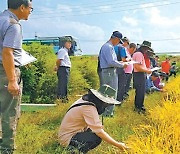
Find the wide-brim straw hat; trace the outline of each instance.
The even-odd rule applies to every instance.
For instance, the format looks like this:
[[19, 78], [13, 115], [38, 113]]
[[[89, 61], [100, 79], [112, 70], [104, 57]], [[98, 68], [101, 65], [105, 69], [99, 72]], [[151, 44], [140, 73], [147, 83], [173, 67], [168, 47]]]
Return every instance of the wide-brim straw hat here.
[[110, 105], [117, 104], [121, 104], [121, 102], [117, 101], [115, 98], [116, 94], [116, 90], [111, 87], [108, 85], [105, 84], [101, 86], [98, 90], [99, 91], [92, 89], [90, 89], [90, 90], [94, 96], [101, 100], [103, 102]]

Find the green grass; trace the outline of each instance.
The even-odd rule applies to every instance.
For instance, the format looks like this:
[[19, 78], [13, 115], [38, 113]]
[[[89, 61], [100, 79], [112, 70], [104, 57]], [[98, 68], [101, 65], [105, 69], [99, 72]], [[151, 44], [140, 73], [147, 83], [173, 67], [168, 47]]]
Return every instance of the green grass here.
[[[27, 153], [32, 154], [41, 153], [41, 154], [67, 153], [58, 143], [57, 139], [57, 135], [58, 129], [62, 119], [68, 108], [78, 97], [72, 97], [69, 104], [63, 104], [59, 103], [59, 105], [53, 108], [49, 108], [46, 110], [35, 112], [23, 112], [19, 122], [18, 130], [16, 139], [17, 147], [16, 153]], [[134, 106], [133, 102], [134, 96], [134, 90], [131, 90], [129, 99], [120, 106], [116, 106], [114, 118], [104, 118], [104, 125], [105, 129], [111, 136], [120, 141], [126, 141], [130, 135], [134, 134], [133, 128], [139, 125], [145, 124], [148, 120], [146, 116], [140, 115], [133, 111]], [[152, 109], [156, 106], [161, 104], [162, 97], [157, 92], [147, 97], [145, 101], [145, 105], [148, 109]], [[97, 148], [89, 153], [102, 153], [102, 154], [106, 153], [108, 154], [113, 153], [117, 153], [118, 149], [110, 145], [103, 143]]]

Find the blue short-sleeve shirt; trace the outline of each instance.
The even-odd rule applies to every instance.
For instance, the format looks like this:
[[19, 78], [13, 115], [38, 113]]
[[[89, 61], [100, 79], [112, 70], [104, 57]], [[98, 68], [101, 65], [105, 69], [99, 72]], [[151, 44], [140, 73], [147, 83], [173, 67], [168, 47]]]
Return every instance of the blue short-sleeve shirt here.
[[123, 47], [123, 46], [119, 44], [120, 45], [116, 45], [114, 48], [115, 52], [117, 56], [117, 57], [126, 58], [126, 56], [127, 56], [125, 47]]

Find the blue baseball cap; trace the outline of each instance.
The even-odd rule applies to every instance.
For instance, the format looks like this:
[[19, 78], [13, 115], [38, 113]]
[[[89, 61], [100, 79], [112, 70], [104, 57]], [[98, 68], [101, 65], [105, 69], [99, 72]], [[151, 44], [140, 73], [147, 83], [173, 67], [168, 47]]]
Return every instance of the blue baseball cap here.
[[123, 36], [122, 33], [121, 33], [118, 31], [114, 31], [111, 36], [111, 38], [116, 38], [114, 37], [119, 38], [121, 44], [122, 43], [124, 42], [121, 40]]

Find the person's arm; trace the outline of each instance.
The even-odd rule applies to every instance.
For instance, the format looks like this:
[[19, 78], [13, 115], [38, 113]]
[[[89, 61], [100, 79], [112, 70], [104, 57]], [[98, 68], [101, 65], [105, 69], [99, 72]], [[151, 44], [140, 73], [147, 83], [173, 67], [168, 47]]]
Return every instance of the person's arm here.
[[127, 62], [126, 58], [121, 58], [123, 62]]
[[107, 62], [110, 67], [117, 67], [122, 68], [126, 67], [126, 65], [117, 61], [117, 57], [115, 51], [109, 47], [105, 47], [107, 48], [103, 50], [106, 50], [106, 52], [102, 54], [105, 54], [104, 57], [105, 58]]
[[8, 88], [7, 86], [9, 92], [14, 96], [20, 95], [19, 94], [19, 86], [16, 80], [17, 80], [16, 77], [15, 71], [14, 60], [13, 50], [14, 51], [12, 48], [5, 48], [7, 47], [3, 48], [2, 53], [2, 63], [6, 73], [8, 80], [8, 86], [7, 84]]
[[107, 60], [109, 66], [111, 67], [115, 67], [124, 68], [124, 64], [119, 62], [113, 58], [112, 54], [110, 54], [106, 56], [106, 60]]
[[152, 91], [161, 91], [162, 93], [163, 90], [156, 87], [152, 81], [151, 82], [151, 87]]
[[110, 136], [108, 135], [110, 134], [106, 133], [103, 129], [101, 132], [95, 134], [98, 136], [103, 140], [110, 144], [115, 146], [122, 150], [126, 150], [129, 149], [124, 143], [120, 142], [119, 142], [115, 140]]
[[56, 64], [54, 68], [54, 72], [55, 70], [56, 72], [61, 64], [61, 60], [59, 59], [57, 59], [56, 62]]
[[65, 51], [60, 49], [60, 51], [58, 53], [57, 59], [58, 58], [56, 61], [56, 64], [57, 70], [61, 64], [62, 60], [63, 60], [66, 53], [65, 52]]
[[135, 68], [140, 72], [144, 72], [148, 74], [151, 74], [153, 72], [149, 69], [144, 68], [141, 64], [136, 63], [135, 65], [134, 63], [134, 68]]
[[83, 113], [84, 119], [87, 124], [87, 125], [92, 131], [93, 132], [103, 140], [110, 144], [115, 146], [122, 150], [127, 149], [129, 148], [123, 143], [119, 142], [118, 142], [108, 135], [103, 129], [102, 123], [101, 122], [99, 118], [99, 116], [97, 110], [94, 106], [84, 106], [83, 109]]
[[161, 91], [162, 93], [163, 89], [160, 89], [154, 86], [150, 88], [153, 90], [151, 91]]
[[56, 62], [57, 69], [61, 64], [61, 59], [57, 59]]

